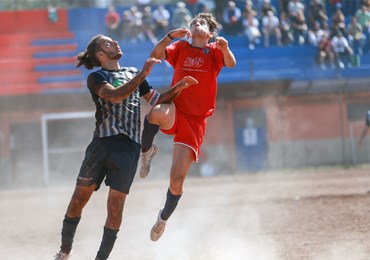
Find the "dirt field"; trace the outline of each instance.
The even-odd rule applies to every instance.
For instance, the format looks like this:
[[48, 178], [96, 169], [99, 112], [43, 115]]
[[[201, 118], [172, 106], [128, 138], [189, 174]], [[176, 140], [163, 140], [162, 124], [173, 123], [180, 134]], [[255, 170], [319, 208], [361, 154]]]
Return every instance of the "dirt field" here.
[[[370, 259], [370, 196], [367, 192], [370, 188], [370, 168], [358, 168], [356, 169], [336, 169], [308, 170], [304, 172], [264, 173], [253, 175], [234, 175], [226, 177], [191, 178], [187, 180], [185, 192], [177, 209], [169, 221], [163, 237], [156, 243], [150, 241], [149, 232], [164, 201], [168, 180], [136, 179], [126, 203], [123, 224], [111, 256], [110, 260], [264, 260], [288, 260], [292, 259], [337, 260], [347, 259], [354, 260]], [[0, 190], [0, 231], [0, 244], [1, 260], [15, 260], [26, 259], [45, 260], [50, 259], [58, 251], [62, 219], [73, 189], [73, 184], [60, 187], [31, 189], [27, 190]], [[105, 208], [107, 189], [103, 188], [93, 196], [86, 208], [75, 238], [73, 260], [90, 260], [94, 258], [99, 245], [105, 219]]]

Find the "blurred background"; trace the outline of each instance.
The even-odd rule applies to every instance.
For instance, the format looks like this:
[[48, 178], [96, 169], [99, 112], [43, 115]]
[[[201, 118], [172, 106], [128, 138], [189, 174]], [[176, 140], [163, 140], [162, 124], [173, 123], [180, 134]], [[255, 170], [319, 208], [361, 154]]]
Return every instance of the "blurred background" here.
[[[2, 82], [0, 86], [0, 188], [58, 185], [62, 183], [74, 183], [87, 145], [91, 140], [95, 125], [94, 114], [95, 108], [85, 83], [89, 71], [75, 68], [75, 56], [85, 48], [95, 34], [105, 34], [118, 41], [124, 53], [120, 66], [134, 66], [140, 69], [155, 43], [171, 29], [186, 26], [192, 17], [200, 12], [212, 12], [219, 22], [218, 34], [226, 38], [237, 59], [237, 67], [230, 69], [224, 68], [219, 75], [216, 113], [208, 119], [208, 126], [199, 164], [194, 164], [189, 175], [200, 177], [241, 173], [248, 174], [279, 169], [335, 166], [348, 167], [370, 163], [370, 141], [366, 136], [360, 147], [357, 142], [365, 129], [365, 121], [370, 105], [370, 56], [369, 52], [370, 2], [365, 0], [246, 0], [242, 1], [190, 0], [182, 2], [165, 0], [85, 0], [81, 1], [63, 0], [1, 0], [0, 5], [0, 71]], [[168, 176], [171, 160], [172, 138], [159, 133], [155, 139], [161, 151], [154, 161], [152, 178], [163, 178]], [[151, 85], [160, 91], [170, 86], [173, 69], [163, 62], [154, 68], [148, 79]], [[150, 108], [144, 104], [142, 112], [143, 116]]]

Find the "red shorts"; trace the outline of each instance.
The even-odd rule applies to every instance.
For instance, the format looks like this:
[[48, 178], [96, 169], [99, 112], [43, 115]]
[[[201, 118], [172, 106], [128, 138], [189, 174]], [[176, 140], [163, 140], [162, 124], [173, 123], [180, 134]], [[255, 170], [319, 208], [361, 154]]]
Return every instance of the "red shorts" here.
[[179, 144], [184, 145], [190, 148], [194, 151], [194, 159], [197, 163], [199, 155], [201, 146], [203, 141], [206, 129], [206, 116], [194, 116], [186, 114], [180, 111], [174, 106], [176, 111], [175, 112], [175, 118], [173, 126], [169, 129], [165, 130], [161, 129], [162, 132], [169, 135], [174, 135], [174, 144]]

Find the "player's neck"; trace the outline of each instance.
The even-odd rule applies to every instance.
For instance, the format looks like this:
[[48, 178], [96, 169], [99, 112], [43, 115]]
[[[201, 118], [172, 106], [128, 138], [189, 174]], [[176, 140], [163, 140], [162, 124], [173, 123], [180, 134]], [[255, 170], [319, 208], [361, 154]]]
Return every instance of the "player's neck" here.
[[202, 48], [208, 44], [209, 39], [207, 38], [192, 38], [192, 44], [190, 44], [194, 47], [197, 47]]
[[101, 67], [106, 70], [119, 70], [120, 68], [120, 66], [118, 62], [116, 61], [106, 61], [108, 62], [104, 62]]

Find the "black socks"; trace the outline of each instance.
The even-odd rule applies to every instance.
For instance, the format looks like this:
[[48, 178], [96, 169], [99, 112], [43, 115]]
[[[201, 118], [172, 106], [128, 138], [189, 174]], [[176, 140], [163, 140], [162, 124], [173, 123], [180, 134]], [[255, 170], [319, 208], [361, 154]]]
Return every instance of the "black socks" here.
[[97, 254], [97, 258], [100, 260], [106, 260], [109, 256], [112, 250], [117, 237], [117, 234], [119, 230], [113, 230], [106, 227], [104, 227], [104, 231], [103, 236], [99, 250]]
[[66, 216], [65, 217], [63, 221], [63, 225], [61, 235], [62, 233], [62, 240], [61, 251], [64, 252], [68, 253], [71, 251], [74, 237], [77, 226], [81, 218], [82, 217], [70, 218]]
[[152, 145], [155, 135], [158, 133], [159, 129], [159, 125], [153, 124], [150, 123], [147, 119], [147, 117], [145, 117], [144, 122], [144, 127], [142, 133], [142, 152], [145, 152], [149, 150]]
[[174, 211], [177, 205], [179, 200], [181, 197], [181, 195], [173, 195], [170, 191], [170, 189], [168, 189], [167, 193], [167, 197], [166, 202], [161, 214], [161, 219], [164, 220], [168, 220], [168, 219]]

